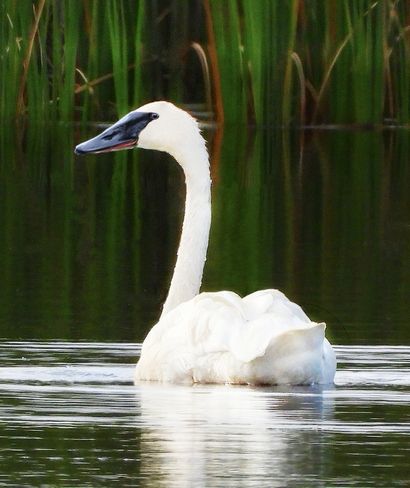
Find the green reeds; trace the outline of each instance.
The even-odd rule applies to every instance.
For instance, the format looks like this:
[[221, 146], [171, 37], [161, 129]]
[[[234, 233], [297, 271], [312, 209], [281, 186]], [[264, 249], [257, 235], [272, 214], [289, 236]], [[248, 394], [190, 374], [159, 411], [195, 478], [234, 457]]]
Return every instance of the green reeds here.
[[117, 111], [122, 114], [127, 113], [129, 105], [128, 80], [128, 46], [127, 25], [125, 18], [124, 6], [123, 2], [118, 2], [108, 0], [105, 4], [110, 37], [110, 44], [113, 68], [113, 72], [115, 92], [115, 99], [117, 107]]
[[[409, 5], [402, 1], [340, 0], [336, 1], [316, 0], [308, 3], [297, 0], [286, 2], [242, 0], [238, 2], [241, 22], [236, 24], [226, 12], [222, 17], [222, 25], [215, 23], [215, 28], [220, 66], [225, 66], [230, 76], [221, 76], [222, 91], [226, 93], [223, 106], [227, 106], [226, 98], [232, 103], [232, 91], [239, 103], [246, 103], [251, 109], [251, 117], [261, 123], [273, 123], [286, 125], [298, 123], [381, 124], [385, 123], [408, 124], [410, 87], [409, 78]], [[226, 47], [226, 39], [232, 39], [236, 37], [243, 52], [242, 63], [234, 62], [236, 55], [231, 51], [238, 47], [233, 41]], [[246, 102], [242, 101], [237, 89], [232, 90], [232, 78], [245, 84]], [[222, 2], [212, 0], [214, 18], [218, 20], [225, 7]]]
[[240, 22], [240, 15], [238, 7], [238, 2], [234, 0], [229, 0], [222, 2], [216, 2], [211, 0], [210, 5], [211, 20], [216, 40], [216, 45], [219, 62], [220, 77], [222, 97], [224, 110], [224, 120], [230, 122], [243, 122], [246, 118], [246, 73], [242, 49]]
[[[179, 103], [209, 102], [209, 90], [203, 87], [212, 85], [212, 102], [216, 120], [280, 125], [331, 124], [408, 124], [410, 115], [410, 4], [404, 0], [291, 0], [193, 0], [189, 2], [137, 0], [63, 0], [3, 0], [0, 5], [0, 117], [28, 114], [31, 119], [113, 118], [150, 99], [164, 98]], [[189, 55], [194, 44], [196, 53], [201, 52], [202, 68], [195, 55]]]
[[[18, 89], [20, 80], [24, 53], [21, 41], [20, 29], [18, 24], [17, 15], [18, 7], [15, 2], [0, 2], [0, 13], [1, 17], [0, 26], [0, 110], [2, 117], [11, 117], [16, 114]], [[23, 15], [21, 10], [19, 15]]]

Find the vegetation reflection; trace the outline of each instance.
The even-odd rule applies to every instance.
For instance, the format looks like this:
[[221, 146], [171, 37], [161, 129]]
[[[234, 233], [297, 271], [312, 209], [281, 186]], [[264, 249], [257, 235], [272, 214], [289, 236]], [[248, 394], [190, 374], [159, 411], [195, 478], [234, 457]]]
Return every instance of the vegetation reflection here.
[[[203, 289], [233, 289], [242, 295], [265, 287], [277, 287], [303, 306], [314, 319], [319, 317], [328, 323], [330, 337], [336, 342], [369, 342], [400, 343], [407, 338], [408, 296], [410, 290], [408, 217], [410, 208], [409, 187], [408, 141], [407, 132], [317, 132], [249, 131], [243, 127], [225, 128], [220, 148], [221, 134], [212, 131], [207, 134], [213, 156], [214, 203], [210, 245]], [[1, 188], [3, 203], [1, 207], [0, 265], [3, 272], [0, 302], [1, 334], [9, 338], [26, 337], [88, 339], [124, 339], [141, 340], [157, 317], [167, 289], [179, 236], [184, 194], [182, 175], [170, 156], [138, 150], [75, 161], [72, 149], [77, 138], [68, 127], [28, 125], [24, 133], [10, 131], [7, 138], [14, 143], [2, 144]]]

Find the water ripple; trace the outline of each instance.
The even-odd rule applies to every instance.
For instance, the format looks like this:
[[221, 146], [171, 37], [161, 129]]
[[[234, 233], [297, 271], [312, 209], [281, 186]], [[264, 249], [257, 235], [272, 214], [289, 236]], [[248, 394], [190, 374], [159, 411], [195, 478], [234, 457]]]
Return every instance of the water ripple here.
[[109, 343], [29, 342], [3, 341], [0, 345], [0, 414], [0, 446], [7, 468], [0, 476], [0, 485], [16, 486], [51, 485], [110, 486], [115, 483], [124, 486], [237, 486], [241, 484], [248, 486], [400, 486], [408, 477], [410, 374], [409, 347], [354, 347], [340, 346], [336, 348], [339, 364], [334, 387], [256, 387], [199, 385], [191, 386], [144, 384], [134, 386], [132, 382], [134, 367], [140, 348], [137, 344]]

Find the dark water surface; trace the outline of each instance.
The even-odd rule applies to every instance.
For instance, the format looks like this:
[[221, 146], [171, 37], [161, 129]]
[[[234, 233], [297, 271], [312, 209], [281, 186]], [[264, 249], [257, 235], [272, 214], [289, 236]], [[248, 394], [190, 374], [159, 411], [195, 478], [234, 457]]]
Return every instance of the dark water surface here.
[[[388, 131], [326, 131], [288, 132], [269, 130], [253, 132], [241, 127], [227, 127], [223, 132], [207, 132], [212, 164], [213, 190], [213, 224], [203, 286], [207, 290], [231, 289], [243, 295], [264, 288], [279, 288], [303, 307], [312, 318], [329, 324], [327, 333], [334, 343], [408, 345], [410, 336], [410, 132], [406, 130]], [[164, 153], [140, 150], [95, 156], [75, 157], [72, 151], [75, 143], [96, 132], [96, 128], [74, 133], [69, 126], [30, 126], [26, 129], [0, 135], [0, 337], [22, 339], [104, 340], [141, 342], [159, 314], [167, 289], [175, 258], [183, 207], [184, 190], [182, 174], [174, 161]]]
[[181, 223], [184, 190], [181, 172], [168, 155], [144, 151], [75, 158], [72, 151], [75, 144], [97, 130], [74, 131], [68, 126], [30, 126], [17, 130], [13, 124], [0, 132], [0, 338], [0, 486], [257, 486], [406, 486], [410, 476], [409, 416], [410, 264], [410, 166], [409, 131], [251, 131], [237, 126], [207, 133], [212, 164], [213, 190], [213, 223], [204, 279], [205, 290], [232, 289], [242, 295], [266, 287], [279, 288], [305, 309], [311, 318], [327, 322], [327, 334], [336, 347], [339, 364], [335, 388], [254, 388], [215, 386], [186, 387], [154, 385], [132, 386], [132, 375], [140, 344], [159, 314], [173, 266]]
[[6, 342], [0, 347], [0, 448], [2, 463], [0, 486], [150, 486], [177, 487], [226, 486], [277, 487], [336, 486], [379, 487], [406, 486], [410, 475], [409, 457], [410, 443], [410, 347], [337, 346], [336, 350], [339, 361], [335, 387], [315, 388], [263, 388], [214, 386], [132, 385], [133, 366], [140, 347], [136, 343]]

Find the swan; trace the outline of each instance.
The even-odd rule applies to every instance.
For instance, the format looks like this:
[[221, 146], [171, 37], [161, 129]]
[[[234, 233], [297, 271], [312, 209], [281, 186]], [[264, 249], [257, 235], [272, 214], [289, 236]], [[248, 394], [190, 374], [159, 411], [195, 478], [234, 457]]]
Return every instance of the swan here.
[[75, 154], [101, 153], [137, 147], [167, 152], [179, 163], [185, 175], [186, 191], [185, 212], [176, 263], [168, 294], [159, 321], [150, 330], [143, 343], [140, 358], [136, 366], [135, 381], [152, 381], [178, 383], [227, 383], [231, 384], [270, 385], [286, 384], [293, 385], [328, 384], [333, 382], [336, 369], [336, 358], [332, 347], [325, 337], [325, 324], [312, 322], [300, 307], [278, 290], [268, 289], [255, 292], [243, 298], [231, 291], [209, 292], [199, 293], [206, 256], [211, 220], [211, 182], [207, 147], [196, 120], [185, 111], [166, 101], [155, 101], [142, 106], [126, 115], [99, 135], [76, 146]]

